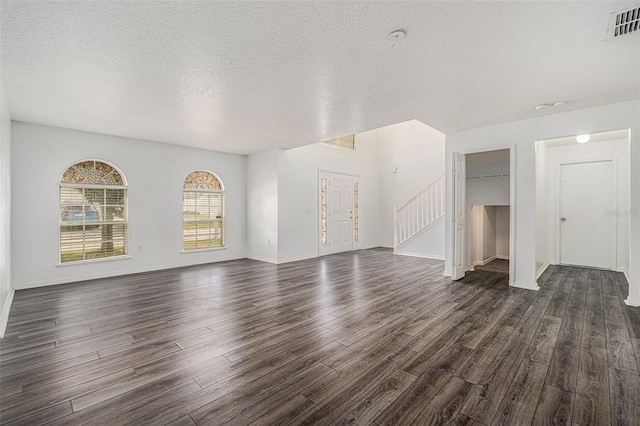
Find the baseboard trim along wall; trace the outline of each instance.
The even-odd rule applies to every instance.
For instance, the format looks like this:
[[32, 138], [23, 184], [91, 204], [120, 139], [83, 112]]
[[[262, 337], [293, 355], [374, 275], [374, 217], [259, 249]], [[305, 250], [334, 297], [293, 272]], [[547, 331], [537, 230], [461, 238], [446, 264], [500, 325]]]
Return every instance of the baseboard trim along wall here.
[[149, 272], [159, 271], [206, 264], [234, 260], [247, 259], [246, 255], [240, 255], [238, 256], [231, 256], [218, 258], [214, 261], [208, 262], [197, 261], [192, 263], [185, 263], [164, 265], [160, 267], [156, 266], [152, 267], [136, 268], [120, 271], [114, 274], [102, 273], [80, 275], [76, 276], [33, 282], [29, 282], [16, 285], [16, 290], [42, 287], [52, 285], [63, 284], [103, 278], [107, 278]]
[[545, 263], [539, 268], [536, 274], [536, 280], [543, 274], [550, 265], [549, 263]]
[[632, 307], [640, 307], [640, 299], [636, 300], [637, 299], [632, 299], [628, 298], [625, 300], [625, 304]]
[[440, 255], [425, 254], [408, 252], [397, 252], [396, 255], [401, 255], [406, 256], [423, 258], [437, 260], [445, 260], [444, 256]]
[[531, 290], [537, 291], [541, 288], [535, 283], [528, 283], [519, 281], [515, 281], [512, 287], [516, 287]]
[[265, 257], [251, 255], [247, 255], [247, 259], [259, 261], [267, 263], [276, 264], [278, 263], [277, 259], [276, 259]]
[[2, 314], [0, 317], [0, 338], [3, 338], [5, 333], [8, 322], [9, 314], [12, 303], [14, 296], [15, 290], [12, 288], [9, 292], [6, 299], [3, 307]]
[[[321, 257], [317, 255], [306, 255], [304, 256], [293, 257], [289, 258], [279, 259], [276, 262], [276, 264], [281, 264], [293, 262], [298, 261], [311, 259]], [[337, 254], [341, 254], [339, 253], [334, 253]]]

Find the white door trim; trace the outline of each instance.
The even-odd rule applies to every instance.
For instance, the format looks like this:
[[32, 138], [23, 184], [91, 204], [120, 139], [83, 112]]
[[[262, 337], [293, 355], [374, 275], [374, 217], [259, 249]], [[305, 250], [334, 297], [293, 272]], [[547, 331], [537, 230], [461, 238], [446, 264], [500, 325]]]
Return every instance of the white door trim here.
[[454, 201], [453, 216], [453, 244], [455, 248], [453, 253], [452, 272], [452, 279], [456, 281], [465, 277], [467, 258], [466, 260], [467, 248], [467, 227], [466, 184], [466, 155], [458, 152], [453, 152], [453, 186], [452, 188]]
[[[614, 202], [613, 210], [617, 211], [619, 203], [618, 196], [618, 166], [616, 157], [596, 157], [572, 161], [567, 160], [556, 162], [555, 173], [555, 195], [554, 212], [553, 216], [555, 223], [555, 243], [554, 254], [555, 264], [559, 265], [561, 260], [560, 211], [560, 169], [562, 165], [566, 165], [601, 162], [612, 162], [612, 187], [609, 189], [612, 191]], [[617, 244], [617, 237], [620, 217], [616, 216], [616, 223], [611, 238], [612, 247], [611, 254], [611, 271], [617, 271], [617, 253], [618, 249]]]

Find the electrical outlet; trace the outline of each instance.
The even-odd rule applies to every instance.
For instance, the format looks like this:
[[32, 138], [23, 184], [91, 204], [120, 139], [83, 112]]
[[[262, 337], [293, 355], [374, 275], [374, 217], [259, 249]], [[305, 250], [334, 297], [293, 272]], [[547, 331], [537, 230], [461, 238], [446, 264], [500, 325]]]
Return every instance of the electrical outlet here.
[[142, 251], [142, 245], [138, 245], [138, 251]]

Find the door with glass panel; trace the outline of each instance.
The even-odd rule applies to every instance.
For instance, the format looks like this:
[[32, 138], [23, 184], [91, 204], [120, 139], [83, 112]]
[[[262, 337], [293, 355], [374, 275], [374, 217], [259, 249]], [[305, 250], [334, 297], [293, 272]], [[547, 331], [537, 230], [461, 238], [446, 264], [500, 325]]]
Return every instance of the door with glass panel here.
[[358, 238], [358, 220], [357, 213], [358, 202], [357, 198], [359, 182], [358, 178], [350, 175], [326, 172], [320, 172], [319, 176], [320, 208], [320, 255], [331, 254], [353, 250]]

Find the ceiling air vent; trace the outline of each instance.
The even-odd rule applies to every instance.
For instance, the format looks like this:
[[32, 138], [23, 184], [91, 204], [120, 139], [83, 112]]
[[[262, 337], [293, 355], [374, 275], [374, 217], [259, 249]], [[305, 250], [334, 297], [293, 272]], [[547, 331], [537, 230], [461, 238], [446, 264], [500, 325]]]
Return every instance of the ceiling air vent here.
[[343, 148], [353, 150], [355, 150], [355, 134], [350, 135], [346, 136], [325, 141], [322, 142], [322, 143]]
[[613, 39], [618, 37], [636, 32], [640, 30], [640, 6], [639, 6], [623, 11], [612, 13], [609, 20], [609, 38]]

